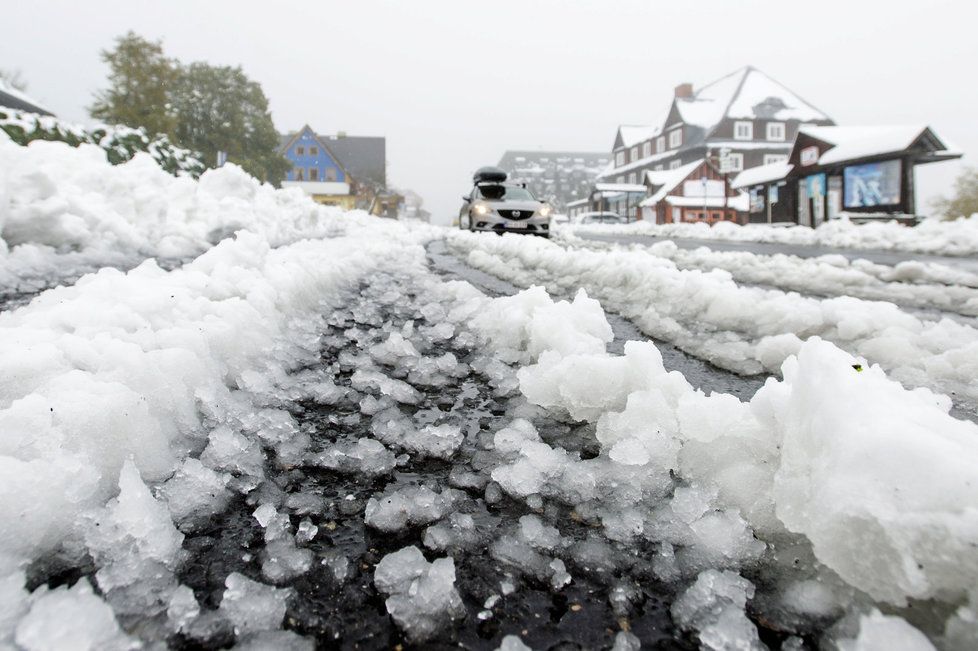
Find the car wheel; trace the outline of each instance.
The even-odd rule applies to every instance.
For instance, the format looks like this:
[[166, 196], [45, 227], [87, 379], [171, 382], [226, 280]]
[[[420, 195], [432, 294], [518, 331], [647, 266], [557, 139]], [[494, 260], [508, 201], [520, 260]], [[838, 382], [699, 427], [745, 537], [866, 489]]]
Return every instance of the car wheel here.
[[462, 230], [472, 230], [471, 225], [471, 217], [466, 213], [459, 217], [459, 228]]

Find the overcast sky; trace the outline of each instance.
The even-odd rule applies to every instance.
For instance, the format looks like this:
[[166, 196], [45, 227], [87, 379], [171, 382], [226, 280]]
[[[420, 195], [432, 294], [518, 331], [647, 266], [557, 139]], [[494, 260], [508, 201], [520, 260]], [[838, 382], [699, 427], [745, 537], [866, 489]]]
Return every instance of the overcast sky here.
[[[782, 0], [677, 2], [572, 0], [414, 1], [353, 0], [277, 3], [240, 0], [29, 1], [6, 5], [0, 28], [0, 67], [19, 69], [29, 84], [28, 92], [62, 117], [85, 122], [93, 92], [105, 85], [106, 71], [98, 52], [130, 28], [149, 39], [162, 39], [166, 53], [183, 61], [203, 60], [216, 64], [239, 65], [265, 88], [277, 128], [288, 132], [308, 123], [319, 132], [387, 136], [389, 183], [419, 192], [440, 222], [451, 219], [475, 167], [496, 163], [505, 149], [609, 151], [618, 124], [658, 123], [668, 108], [675, 85], [688, 81], [699, 87], [746, 64], [757, 66], [844, 125], [924, 123], [966, 154], [965, 164], [973, 164], [978, 148], [978, 87], [972, 70], [978, 58], [978, 3], [971, 1], [900, 2], [851, 0], [796, 3]], [[955, 162], [918, 167], [918, 211], [926, 212], [928, 198], [948, 191], [961, 165]]]

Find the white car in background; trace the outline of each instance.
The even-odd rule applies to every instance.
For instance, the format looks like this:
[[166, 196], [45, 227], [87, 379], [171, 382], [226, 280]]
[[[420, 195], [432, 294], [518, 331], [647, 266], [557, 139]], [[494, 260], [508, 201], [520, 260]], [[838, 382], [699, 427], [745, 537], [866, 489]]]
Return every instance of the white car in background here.
[[470, 193], [462, 197], [464, 202], [459, 212], [458, 224], [460, 229], [485, 232], [530, 234], [542, 237], [549, 238], [553, 209], [547, 202], [537, 200], [523, 184], [506, 183], [506, 172], [497, 168], [485, 167], [479, 169], [473, 177], [474, 186]]

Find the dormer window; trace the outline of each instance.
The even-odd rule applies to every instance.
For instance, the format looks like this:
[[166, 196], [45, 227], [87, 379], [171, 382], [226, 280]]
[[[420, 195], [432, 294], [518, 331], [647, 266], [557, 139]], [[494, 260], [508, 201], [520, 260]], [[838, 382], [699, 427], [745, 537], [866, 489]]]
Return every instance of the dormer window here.
[[766, 139], [770, 141], [777, 141], [781, 142], [785, 141], [786, 137], [785, 123], [781, 122], [769, 122], [766, 126]]
[[634, 161], [638, 160], [638, 154], [639, 150], [637, 146], [635, 146], [630, 149], [630, 162], [634, 162]]
[[682, 144], [682, 127], [673, 130], [668, 134], [669, 138], [669, 145], [670, 149], [679, 148]]
[[319, 152], [318, 147], [314, 147], [313, 146], [309, 147], [309, 155], [312, 156], [318, 156]]
[[753, 122], [739, 121], [734, 123], [734, 140], [753, 140]]
[[296, 155], [299, 156], [303, 156], [305, 153], [305, 147], [303, 146], [296, 146], [295, 151]]
[[643, 148], [642, 155], [644, 159], [652, 155], [652, 142], [648, 141], [643, 144]]
[[615, 153], [615, 167], [622, 167], [625, 163], [625, 155], [624, 151], [620, 151]]
[[659, 136], [656, 141], [656, 153], [660, 153], [666, 150], [666, 141], [665, 136]]

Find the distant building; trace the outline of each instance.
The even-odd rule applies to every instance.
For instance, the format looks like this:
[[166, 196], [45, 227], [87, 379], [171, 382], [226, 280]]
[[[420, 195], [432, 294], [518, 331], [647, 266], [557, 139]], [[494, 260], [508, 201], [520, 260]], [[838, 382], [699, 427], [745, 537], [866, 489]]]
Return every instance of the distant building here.
[[664, 120], [659, 124], [644, 126], [620, 126], [615, 136], [611, 166], [600, 175], [601, 182], [641, 184], [644, 173], [673, 170], [696, 161], [710, 159], [725, 173], [736, 173], [751, 167], [785, 161], [800, 126], [821, 126], [835, 124], [827, 115], [778, 82], [750, 65], [694, 91], [692, 84], [684, 83], [676, 87], [673, 100]]
[[316, 134], [308, 124], [297, 132], [281, 136], [280, 152], [293, 165], [282, 182], [282, 187], [298, 187], [320, 203], [340, 206], [346, 209], [359, 208], [380, 216], [396, 217], [401, 196], [387, 191], [386, 170], [386, 140], [382, 137], [347, 136], [343, 133], [332, 135]]
[[0, 80], [0, 107], [5, 107], [16, 110], [48, 116], [53, 116], [54, 114], [41, 106], [38, 102], [21, 91], [14, 88], [2, 80]]
[[588, 197], [592, 186], [601, 172], [608, 166], [610, 159], [609, 155], [604, 153], [581, 152], [523, 151], [505, 151], [497, 166], [509, 173], [510, 181], [526, 183], [528, 188], [536, 197], [550, 202], [558, 213], [566, 211], [568, 204]]
[[744, 222], [748, 207], [746, 195], [732, 187], [728, 175], [721, 173], [711, 161], [701, 159], [672, 170], [646, 171], [644, 180], [650, 195], [640, 203], [642, 219], [657, 223], [707, 222], [712, 224], [721, 221]]
[[961, 153], [948, 150], [947, 146], [929, 127], [922, 125], [898, 126], [842, 126], [802, 127], [785, 161], [747, 170], [737, 175], [732, 184], [734, 188], [749, 193], [748, 216], [751, 223], [776, 223], [783, 222], [814, 226], [845, 214], [851, 219], [902, 218], [909, 222], [916, 222], [914, 171], [916, 165], [961, 158]]

